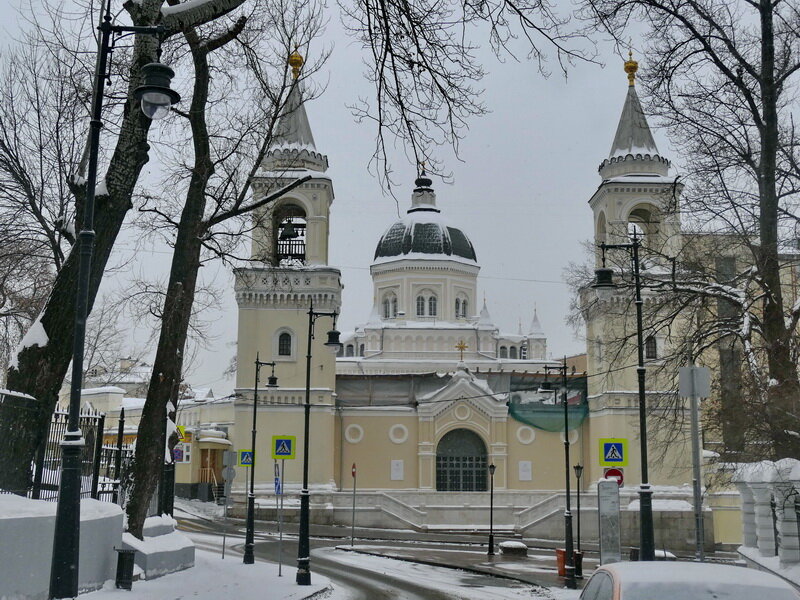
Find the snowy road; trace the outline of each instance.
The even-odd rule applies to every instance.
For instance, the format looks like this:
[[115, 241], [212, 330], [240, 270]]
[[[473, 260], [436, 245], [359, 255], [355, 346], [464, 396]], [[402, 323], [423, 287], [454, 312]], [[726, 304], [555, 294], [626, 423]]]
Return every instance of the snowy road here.
[[[312, 541], [312, 574], [317, 573], [330, 579], [335, 589], [325, 596], [326, 600], [493, 600], [544, 599], [577, 600], [578, 592], [537, 587], [521, 582], [458, 570], [354, 553], [331, 547], [339, 542], [316, 539]], [[194, 520], [183, 522], [185, 531], [200, 548], [221, 553], [222, 542], [219, 524]], [[290, 538], [283, 541], [283, 581], [293, 581], [295, 573], [296, 540]], [[255, 553], [258, 560], [277, 561], [277, 540], [270, 535], [256, 537]], [[228, 537], [227, 550], [228, 556], [235, 561], [240, 560], [244, 540], [238, 527], [232, 526], [228, 530], [236, 533], [234, 537]], [[277, 576], [277, 564], [273, 567]]]

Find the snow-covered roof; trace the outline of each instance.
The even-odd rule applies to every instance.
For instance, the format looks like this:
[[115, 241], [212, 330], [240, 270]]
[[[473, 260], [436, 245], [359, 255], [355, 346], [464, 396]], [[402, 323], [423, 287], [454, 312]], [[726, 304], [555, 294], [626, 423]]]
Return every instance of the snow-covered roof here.
[[659, 154], [636, 91], [635, 86], [629, 85], [627, 94], [614, 139], [609, 154], [609, 158], [622, 157], [629, 155], [647, 155], [654, 156]]
[[472, 243], [462, 231], [449, 225], [436, 207], [435, 194], [431, 187], [431, 181], [423, 173], [415, 182], [417, 186], [412, 196], [412, 205], [406, 216], [393, 224], [389, 228], [381, 237], [376, 248], [374, 258], [376, 263], [403, 258], [428, 259], [433, 258], [460, 259], [475, 263], [476, 255]]
[[114, 386], [101, 386], [103, 387], [90, 388], [81, 390], [81, 397], [87, 396], [112, 393], [115, 394], [124, 394], [125, 390], [121, 388]]

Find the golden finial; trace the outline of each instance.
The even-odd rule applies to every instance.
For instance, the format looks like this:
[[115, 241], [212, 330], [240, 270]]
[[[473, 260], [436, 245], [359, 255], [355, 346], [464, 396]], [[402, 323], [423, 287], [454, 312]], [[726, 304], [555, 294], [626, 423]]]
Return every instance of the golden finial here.
[[462, 340], [460, 340], [458, 344], [455, 347], [455, 349], [460, 351], [460, 361], [463, 361], [463, 354], [465, 350], [467, 350], [469, 346]]
[[635, 86], [635, 75], [638, 69], [638, 62], [632, 59], [632, 52], [633, 51], [629, 50], [629, 58], [624, 64], [624, 69], [627, 74], [629, 82], [629, 86]]
[[304, 63], [304, 59], [298, 52], [296, 46], [294, 52], [290, 56], [288, 60], [288, 64], [292, 69], [292, 73], [294, 80], [298, 79], [301, 69]]

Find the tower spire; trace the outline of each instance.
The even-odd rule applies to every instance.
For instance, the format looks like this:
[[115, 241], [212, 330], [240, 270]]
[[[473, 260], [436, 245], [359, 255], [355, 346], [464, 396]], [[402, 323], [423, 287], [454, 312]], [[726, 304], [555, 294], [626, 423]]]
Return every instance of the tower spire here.
[[292, 77], [286, 102], [280, 109], [280, 116], [275, 127], [271, 148], [264, 161], [263, 166], [267, 171], [282, 171], [286, 169], [305, 169], [324, 173], [329, 165], [327, 157], [316, 150], [315, 142], [302, 95], [302, 83], [299, 78], [305, 60], [296, 48], [287, 59], [287, 64], [291, 69]]
[[608, 158], [600, 165], [600, 174], [605, 179], [621, 175], [642, 174], [652, 174], [666, 176], [669, 169], [669, 161], [660, 155], [636, 91], [635, 80], [638, 69], [638, 62], [633, 59], [632, 51], [629, 51], [628, 60], [624, 62], [624, 69], [629, 83], [625, 101]]

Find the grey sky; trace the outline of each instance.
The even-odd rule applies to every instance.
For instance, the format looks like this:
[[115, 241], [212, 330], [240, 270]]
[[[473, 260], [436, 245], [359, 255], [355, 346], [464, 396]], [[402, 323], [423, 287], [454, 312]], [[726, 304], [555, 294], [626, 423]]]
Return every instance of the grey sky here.
[[[628, 87], [621, 58], [611, 53], [611, 47], [601, 47], [606, 68], [584, 64], [571, 67], [568, 80], [556, 72], [545, 80], [531, 63], [512, 61], [498, 62], [488, 50], [484, 53], [488, 75], [483, 82], [485, 103], [493, 113], [472, 121], [460, 148], [461, 163], [444, 149], [440, 154], [453, 174], [452, 186], [433, 178], [438, 204], [445, 218], [463, 230], [473, 242], [481, 269], [478, 294], [485, 295], [492, 318], [503, 330], [516, 332], [519, 320], [526, 330], [536, 305], [553, 356], [583, 352], [584, 344], [564, 322], [571, 296], [562, 275], [567, 264], [585, 260], [582, 242], [592, 236], [592, 216], [587, 201], [600, 182], [596, 167], [608, 154]], [[369, 267], [378, 238], [398, 216], [395, 200], [382, 194], [377, 179], [367, 172], [376, 132], [368, 124], [356, 125], [346, 105], [372, 92], [364, 77], [360, 47], [343, 34], [337, 15], [333, 14], [324, 41], [335, 46], [332, 57], [319, 76], [330, 78], [325, 95], [306, 105], [318, 150], [328, 155], [336, 197], [331, 212], [330, 264], [341, 268], [344, 285], [341, 331], [367, 320], [373, 303]], [[231, 392], [234, 383], [221, 377], [235, 349], [228, 344], [236, 340], [236, 306], [232, 291], [232, 277], [224, 267], [203, 268], [203, 275], [226, 289], [221, 313], [206, 316], [213, 322], [211, 349], [201, 352], [197, 366], [188, 378], [196, 387], [211, 387], [219, 394]], [[407, 210], [416, 170], [397, 152], [394, 157], [395, 180], [403, 183], [396, 192], [401, 214]], [[160, 250], [155, 253], [140, 252], [132, 269], [136, 272], [164, 269], [170, 258]], [[15, 20], [12, 9], [4, 2], [0, 12], [6, 31], [13, 31]], [[658, 129], [653, 130], [662, 153], [674, 158]], [[108, 281], [109, 287], [120, 285], [120, 281]], [[256, 357], [239, 357], [242, 362]]]

